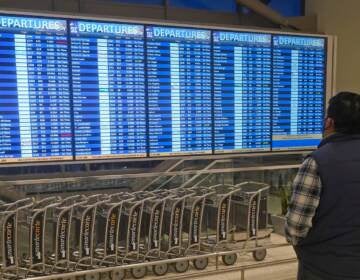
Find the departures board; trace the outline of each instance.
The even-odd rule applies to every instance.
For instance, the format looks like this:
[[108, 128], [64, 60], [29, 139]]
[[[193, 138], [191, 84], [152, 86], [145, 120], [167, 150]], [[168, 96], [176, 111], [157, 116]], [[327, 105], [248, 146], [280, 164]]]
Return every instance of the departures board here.
[[73, 158], [71, 118], [68, 50], [69, 46], [67, 39], [67, 24], [65, 20], [3, 16], [0, 20], [0, 140], [0, 161], [10, 162], [40, 160], [68, 160]]
[[269, 151], [271, 147], [271, 35], [267, 34], [241, 33], [220, 31], [213, 32], [214, 42], [214, 96], [215, 100], [214, 104], [215, 134], [214, 132], [215, 144], [215, 153], [223, 153], [247, 151]]
[[158, 26], [152, 26], [146, 28], [147, 38], [147, 58], [149, 117], [149, 143], [150, 155], [195, 154], [212, 153], [212, 98], [211, 75], [211, 32], [207, 30], [162, 27]]
[[285, 36], [278, 35], [273, 37], [273, 107], [272, 146], [273, 150], [303, 149], [310, 147], [315, 147], [321, 140], [323, 131], [325, 79], [325, 61], [326, 57], [325, 46], [325, 40], [321, 38], [316, 38]]
[[89, 19], [65, 19], [46, 17], [0, 15], [0, 162], [28, 162], [32, 161], [169, 156], [314, 149], [321, 140], [326, 91], [327, 37], [230, 30], [215, 28], [200, 28], [176, 25], [128, 23]]
[[140, 25], [105, 23], [81, 21], [70, 21], [71, 43], [72, 73], [75, 143], [75, 154], [77, 158], [82, 159], [101, 157], [105, 158], [112, 157], [146, 157], [146, 133], [144, 47], [144, 27]]

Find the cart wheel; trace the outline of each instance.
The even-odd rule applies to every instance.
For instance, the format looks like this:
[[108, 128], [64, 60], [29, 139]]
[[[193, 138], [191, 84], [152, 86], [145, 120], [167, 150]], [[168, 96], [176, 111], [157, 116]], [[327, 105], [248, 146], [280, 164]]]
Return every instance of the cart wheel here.
[[174, 263], [174, 267], [176, 272], [181, 273], [183, 273], [187, 271], [189, 267], [189, 261], [182, 261]]
[[77, 280], [76, 277], [72, 276], [68, 276], [70, 277], [65, 277], [62, 279], [67, 280]]
[[90, 274], [85, 274], [85, 280], [100, 280], [100, 274], [98, 273], [94, 273]]
[[202, 270], [206, 269], [206, 268], [208, 265], [208, 258], [198, 258], [200, 259], [195, 259], [193, 262], [194, 267], [198, 270]]
[[259, 249], [261, 250], [257, 250], [253, 251], [253, 258], [257, 261], [263, 261], [265, 258], [267, 254], [267, 250], [265, 249]]
[[165, 275], [168, 271], [168, 269], [169, 267], [167, 263], [163, 264], [159, 264], [152, 266], [152, 270], [155, 275], [157, 276], [161, 276]]
[[77, 276], [66, 276], [68, 277], [63, 277], [63, 280], [77, 280], [76, 277]]
[[110, 273], [108, 272], [102, 272], [104, 273], [100, 273], [100, 279], [103, 280], [111, 280], [110, 275]]
[[140, 279], [146, 276], [147, 270], [147, 268], [145, 267], [139, 267], [131, 269], [131, 275], [136, 279]]
[[222, 258], [223, 263], [227, 266], [231, 266], [235, 264], [237, 260], [237, 254], [229, 254], [227, 255], [223, 255]]
[[119, 270], [115, 270], [110, 272], [110, 276], [111, 280], [123, 280], [125, 277], [125, 271], [123, 270], [117, 269]]
[[110, 276], [111, 280], [123, 280], [125, 277], [125, 270], [121, 269], [116, 269], [118, 270], [114, 270], [110, 272]]

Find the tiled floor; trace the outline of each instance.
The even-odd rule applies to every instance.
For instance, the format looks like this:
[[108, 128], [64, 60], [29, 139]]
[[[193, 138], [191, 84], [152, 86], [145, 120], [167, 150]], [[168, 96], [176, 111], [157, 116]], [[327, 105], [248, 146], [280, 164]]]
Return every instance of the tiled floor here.
[[[295, 280], [296, 278], [297, 263], [295, 262], [286, 264], [263, 267], [264, 268], [250, 269], [245, 271], [245, 280]], [[149, 276], [144, 279], [149, 280], [151, 279], [164, 280], [180, 279], [177, 277], [182, 276], [181, 279], [204, 280], [241, 280], [241, 275], [240, 271], [233, 271], [229, 272], [223, 271], [202, 276], [198, 274], [197, 275], [193, 274], [199, 272], [193, 269], [192, 269], [184, 275], [180, 275], [175, 273], [168, 273], [166, 276], [162, 277]], [[267, 257], [263, 262], [270, 262], [287, 259], [294, 258], [295, 256], [293, 249], [289, 246], [285, 247], [275, 248], [268, 250]], [[239, 257], [236, 266], [242, 266], [256, 263], [250, 255], [251, 254]], [[284, 238], [274, 233], [271, 238], [271, 244], [280, 244], [285, 242]], [[214, 262], [210, 264], [206, 272], [214, 272], [215, 268]], [[218, 268], [222, 269], [227, 268], [222, 265]]]
[[[296, 280], [296, 275], [297, 263], [292, 263], [290, 264], [281, 265], [259, 269], [250, 270], [245, 272], [245, 280]], [[230, 272], [226, 273], [223, 273], [215, 275], [200, 277], [190, 277], [187, 279], [200, 280], [240, 280], [241, 278], [240, 272]]]

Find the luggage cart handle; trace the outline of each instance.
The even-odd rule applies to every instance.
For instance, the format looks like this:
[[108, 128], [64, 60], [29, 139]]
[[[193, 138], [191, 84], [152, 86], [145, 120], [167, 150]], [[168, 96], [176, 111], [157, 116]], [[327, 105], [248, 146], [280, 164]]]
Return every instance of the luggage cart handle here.
[[39, 201], [34, 203], [34, 208], [38, 209], [42, 208], [47, 207], [47, 206], [57, 202], [58, 203], [59, 203], [61, 199], [59, 198], [61, 197], [54, 196], [52, 197], [48, 197], [43, 199]]
[[124, 193], [122, 192], [120, 193], [116, 193], [109, 196], [109, 197], [111, 200], [126, 201], [130, 201], [135, 199], [134, 195], [128, 193]]
[[[240, 183], [236, 185], [235, 184], [235, 188], [240, 188], [240, 186], [243, 190], [244, 191], [250, 193], [255, 193], [267, 191], [269, 188], [270, 190], [270, 185], [265, 183], [253, 181], [247, 181], [245, 182]], [[250, 185], [260, 187], [256, 190], [252, 191], [246, 191], [246, 188], [243, 187], [247, 185]]]
[[[226, 184], [218, 184], [210, 187], [210, 189], [214, 190], [218, 195], [228, 195], [241, 190], [241, 188], [239, 187], [235, 189], [235, 187], [234, 185]], [[223, 192], [219, 193], [217, 189], [217, 188], [221, 187], [223, 189], [221, 190], [226, 190], [226, 192]]]
[[71, 206], [76, 203], [82, 202], [82, 201], [86, 200], [86, 197], [82, 195], [73, 195], [75, 196], [71, 196], [63, 199], [60, 206], [64, 207]]
[[21, 207], [26, 206], [32, 205], [34, 204], [34, 200], [30, 198], [26, 198], [24, 199], [18, 200], [14, 202], [4, 204], [0, 206], [0, 210], [2, 211], [5, 210], [15, 210], [19, 208], [23, 208]]
[[101, 202], [106, 200], [109, 199], [109, 196], [104, 194], [94, 194], [96, 195], [92, 195], [87, 197], [87, 201], [91, 203]]
[[50, 204], [44, 205], [46, 206], [39, 208], [41, 207], [37, 207], [40, 205], [35, 205], [33, 209], [31, 210], [38, 211], [43, 211], [43, 210], [45, 211], [49, 209], [49, 208], [53, 208], [57, 207], [62, 203], [58, 201], [59, 202], [54, 202]]
[[190, 189], [195, 191], [197, 193], [195, 193], [198, 198], [205, 198], [211, 195], [216, 194], [216, 192], [217, 191], [206, 188], [198, 187], [193, 187], [195, 188], [190, 188]]

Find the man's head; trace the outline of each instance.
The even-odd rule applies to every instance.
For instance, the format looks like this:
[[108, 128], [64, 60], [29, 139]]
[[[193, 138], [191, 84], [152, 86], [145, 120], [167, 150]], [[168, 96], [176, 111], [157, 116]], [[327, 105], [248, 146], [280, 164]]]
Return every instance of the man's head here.
[[360, 95], [355, 93], [347, 92], [340, 92], [335, 96], [330, 99], [328, 108], [327, 112], [327, 116], [325, 120], [325, 134], [326, 136], [335, 132], [339, 133], [348, 134], [360, 134]]

